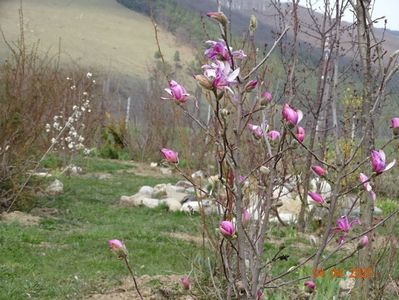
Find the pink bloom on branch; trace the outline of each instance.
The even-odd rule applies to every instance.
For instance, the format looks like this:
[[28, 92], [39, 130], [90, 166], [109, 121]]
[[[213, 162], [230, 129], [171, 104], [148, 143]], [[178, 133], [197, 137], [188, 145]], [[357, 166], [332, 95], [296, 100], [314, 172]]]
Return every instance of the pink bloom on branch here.
[[343, 216], [337, 219], [337, 226], [336, 231], [338, 231], [347, 233], [348, 232], [352, 229], [353, 225], [357, 224], [359, 225], [361, 224], [359, 220], [360, 219], [355, 219], [352, 221], [350, 223], [347, 216]]
[[314, 173], [318, 176], [322, 177], [324, 176], [326, 172], [325, 169], [320, 166], [315, 165], [317, 166], [312, 166], [311, 168]]
[[278, 131], [273, 130], [269, 131], [267, 135], [268, 135], [269, 138], [273, 141], [279, 138], [280, 138], [280, 132]]
[[262, 97], [268, 101], [269, 102], [273, 101], [272, 100], [272, 95], [269, 91], [265, 91], [262, 95]]
[[219, 229], [223, 236], [227, 238], [231, 238], [234, 236], [235, 230], [233, 223], [230, 221], [222, 221], [220, 224]]
[[232, 92], [229, 87], [237, 83], [236, 78], [238, 77], [240, 70], [239, 68], [232, 70], [229, 61], [221, 62], [223, 61], [217, 61], [208, 65], [203, 65], [202, 67], [204, 70], [204, 75], [209, 78], [213, 82], [213, 86], [218, 89], [228, 89]]
[[391, 127], [392, 129], [399, 128], [399, 118], [397, 117], [393, 118], [391, 120]]
[[257, 80], [251, 80], [245, 85], [244, 90], [247, 92], [249, 92], [253, 90], [253, 88], [254, 90], [257, 84]]
[[108, 244], [112, 252], [113, 252], [119, 256], [117, 257], [126, 257], [127, 255], [127, 250], [124, 244], [120, 240], [116, 239], [113, 239], [108, 241]]
[[183, 276], [180, 280], [180, 281], [182, 285], [185, 290], [189, 290], [191, 286], [190, 280], [188, 276]]
[[293, 109], [287, 102], [283, 107], [282, 114], [283, 119], [289, 123], [295, 126], [299, 124], [303, 117], [303, 115], [302, 111]]
[[365, 235], [361, 237], [358, 244], [358, 249], [361, 249], [367, 246], [369, 242], [368, 236], [366, 235]]
[[314, 281], [310, 280], [308, 282], [307, 280], [304, 284], [305, 288], [306, 288], [307, 292], [312, 293], [314, 290], [316, 286]]
[[249, 212], [246, 208], [243, 209], [242, 218], [242, 223], [245, 228], [249, 223], [251, 216]]
[[297, 126], [297, 131], [296, 136], [297, 140], [301, 143], [304, 141], [305, 137], [305, 132], [304, 128], [303, 128], [299, 126], [298, 128]]
[[261, 127], [257, 125], [249, 124], [247, 125], [249, 130], [251, 131], [255, 138], [259, 139], [263, 137], [264, 135], [264, 133]]
[[230, 53], [229, 53], [228, 49], [224, 40], [222, 39], [217, 40], [219, 41], [214, 41], [210, 40], [205, 42], [211, 46], [209, 48], [205, 50], [204, 54], [208, 59], [213, 60], [220, 60], [227, 61], [231, 62], [231, 59], [230, 54], [235, 58], [241, 59], [245, 57], [247, 57], [246, 56], [242, 50], [232, 51], [234, 50], [230, 47]]
[[[172, 79], [169, 83], [169, 88], [167, 88], [164, 90], [172, 96], [172, 100], [174, 100], [179, 103], [186, 103], [189, 95], [184, 87], [173, 80]], [[168, 99], [166, 98], [161, 98], [164, 99]]]
[[377, 173], [378, 174], [380, 174], [390, 169], [395, 165], [396, 161], [397, 160], [394, 160], [386, 166], [385, 155], [384, 151], [382, 150], [372, 150], [370, 156], [371, 164], [373, 171]]
[[178, 153], [172, 150], [166, 148], [162, 148], [160, 151], [163, 157], [167, 162], [171, 163], [178, 164], [179, 160], [178, 157]]
[[319, 194], [314, 192], [308, 192], [308, 196], [310, 196], [312, 200], [322, 205], [323, 205], [325, 201], [323, 197]]
[[108, 244], [111, 250], [116, 250], [124, 247], [123, 243], [120, 240], [114, 239], [108, 241]]

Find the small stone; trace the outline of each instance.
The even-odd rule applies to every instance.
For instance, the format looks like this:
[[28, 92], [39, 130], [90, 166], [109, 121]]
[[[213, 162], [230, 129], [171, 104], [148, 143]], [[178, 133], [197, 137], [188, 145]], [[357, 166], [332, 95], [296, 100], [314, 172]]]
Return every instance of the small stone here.
[[151, 168], [154, 168], [158, 166], [158, 163], [154, 162], [151, 162], [150, 165]]
[[160, 171], [162, 175], [172, 175], [172, 170], [168, 168], [160, 168]]
[[60, 194], [63, 193], [63, 183], [57, 179], [56, 178], [46, 189], [46, 193], [52, 196], [55, 196]]
[[102, 173], [98, 174], [97, 178], [100, 180], [107, 180], [112, 179], [112, 175], [108, 173]]

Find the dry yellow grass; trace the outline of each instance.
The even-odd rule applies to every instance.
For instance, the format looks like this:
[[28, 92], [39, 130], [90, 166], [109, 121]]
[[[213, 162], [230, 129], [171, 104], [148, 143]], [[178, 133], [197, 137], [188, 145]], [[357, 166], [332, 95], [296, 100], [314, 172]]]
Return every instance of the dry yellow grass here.
[[[154, 35], [154, 30], [149, 18], [124, 7], [114, 0], [28, 0], [23, 3], [26, 42], [31, 43], [40, 40], [40, 51], [44, 53], [50, 49], [49, 54], [56, 54], [60, 42], [62, 59], [63, 63], [76, 63], [83, 67], [99, 69], [103, 72], [115, 72], [127, 75], [138, 75], [142, 77], [147, 77], [147, 65], [153, 61], [154, 54], [157, 50]], [[19, 34], [19, 22], [18, 12], [20, 0], [0, 0], [0, 26], [8, 41], [15, 41]], [[167, 59], [171, 61], [176, 50], [180, 51], [180, 56], [184, 63], [192, 58], [191, 48], [177, 44], [175, 36], [161, 29], [159, 33], [162, 50]], [[5, 44], [0, 40], [0, 53], [4, 58], [5, 50]]]

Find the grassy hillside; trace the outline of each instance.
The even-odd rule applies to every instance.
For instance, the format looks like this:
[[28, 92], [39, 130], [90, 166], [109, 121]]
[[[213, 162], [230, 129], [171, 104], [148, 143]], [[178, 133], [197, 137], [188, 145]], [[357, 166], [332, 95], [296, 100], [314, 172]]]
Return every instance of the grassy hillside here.
[[[138, 75], [146, 77], [148, 63], [153, 60], [154, 54], [157, 50], [154, 37], [154, 30], [149, 18], [124, 7], [113, 0], [30, 0], [23, 2], [23, 6], [26, 40], [31, 43], [40, 40], [40, 50], [44, 53], [50, 49], [50, 54], [57, 54], [59, 42], [61, 46], [62, 61], [66, 63], [73, 62], [88, 68], [94, 67], [106, 72], [116, 72], [128, 75]], [[14, 41], [18, 38], [19, 30], [18, 12], [19, 6], [19, 1], [11, 0], [0, 0], [0, 25], [8, 41]], [[161, 29], [159, 35], [162, 49], [166, 57], [171, 60], [177, 49], [180, 53], [181, 61], [190, 61], [192, 54], [190, 48], [183, 45], [179, 45], [173, 35]], [[0, 45], [0, 57], [4, 59], [6, 49], [5, 45], [1, 40]]]

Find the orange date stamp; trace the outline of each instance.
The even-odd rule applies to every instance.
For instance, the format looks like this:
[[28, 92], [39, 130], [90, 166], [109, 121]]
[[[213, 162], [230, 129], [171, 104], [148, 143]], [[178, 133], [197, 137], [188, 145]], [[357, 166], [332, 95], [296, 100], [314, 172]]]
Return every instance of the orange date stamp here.
[[[348, 270], [349, 272], [348, 278], [361, 279], [371, 278], [373, 275], [373, 269], [370, 267], [360, 268], [362, 267], [353, 267]], [[333, 278], [341, 278], [345, 277], [346, 273], [344, 269], [342, 268], [333, 268], [329, 271]], [[322, 268], [317, 268], [319, 269], [313, 269], [312, 273], [312, 277], [315, 278], [322, 278], [326, 275], [326, 271]]]

